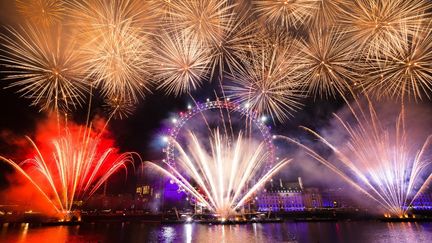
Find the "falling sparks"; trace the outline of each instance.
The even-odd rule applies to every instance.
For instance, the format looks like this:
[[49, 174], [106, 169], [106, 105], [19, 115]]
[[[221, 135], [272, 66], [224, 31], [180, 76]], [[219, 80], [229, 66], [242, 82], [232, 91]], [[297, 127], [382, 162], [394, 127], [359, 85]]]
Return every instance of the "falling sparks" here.
[[105, 99], [105, 107], [108, 112], [110, 117], [112, 117], [120, 119], [120, 120], [126, 118], [132, 114], [136, 107], [136, 105], [132, 100], [122, 97], [109, 97]]

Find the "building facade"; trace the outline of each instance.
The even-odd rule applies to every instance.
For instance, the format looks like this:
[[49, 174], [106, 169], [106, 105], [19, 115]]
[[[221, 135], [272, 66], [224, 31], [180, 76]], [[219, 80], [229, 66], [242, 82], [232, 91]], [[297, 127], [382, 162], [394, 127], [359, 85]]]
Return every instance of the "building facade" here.
[[333, 208], [348, 208], [357, 207], [356, 203], [346, 196], [343, 188], [328, 189], [322, 190], [315, 188], [304, 188], [300, 176], [296, 182], [288, 182], [282, 179], [271, 179], [257, 195], [255, 199], [256, 203], [256, 210], [262, 212], [287, 212], [302, 211], [314, 209]]
[[303, 199], [303, 190], [301, 182], [301, 177], [298, 182], [292, 183], [284, 181], [281, 179], [275, 180], [271, 179], [264, 187], [264, 189], [258, 194], [256, 198], [256, 202], [257, 210], [262, 212], [266, 212], [270, 211], [274, 212], [287, 211], [302, 211], [306, 208]]

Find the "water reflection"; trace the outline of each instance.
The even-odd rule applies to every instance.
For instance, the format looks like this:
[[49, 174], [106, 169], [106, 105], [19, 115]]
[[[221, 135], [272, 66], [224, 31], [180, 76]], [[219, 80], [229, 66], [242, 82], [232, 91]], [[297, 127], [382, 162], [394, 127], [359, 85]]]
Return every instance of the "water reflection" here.
[[192, 241], [192, 224], [188, 224], [184, 225], [185, 229], [186, 241], [187, 243], [191, 243]]
[[251, 243], [256, 242], [344, 242], [429, 242], [432, 237], [432, 223], [387, 223], [370, 221], [362, 222], [317, 222], [313, 223], [299, 222], [292, 222], [269, 224], [221, 225], [188, 224], [184, 225], [162, 225], [155, 223], [138, 222], [114, 223], [104, 223], [84, 224], [80, 226], [73, 226], [43, 227], [26, 224], [3, 224], [0, 233], [0, 242], [47, 242], [51, 243], [64, 242], [188, 242], [214, 242], [218, 243], [231, 242]]
[[175, 238], [176, 233], [174, 227], [170, 226], [163, 226], [162, 229], [162, 236], [161, 240], [163, 240], [165, 242], [173, 242]]

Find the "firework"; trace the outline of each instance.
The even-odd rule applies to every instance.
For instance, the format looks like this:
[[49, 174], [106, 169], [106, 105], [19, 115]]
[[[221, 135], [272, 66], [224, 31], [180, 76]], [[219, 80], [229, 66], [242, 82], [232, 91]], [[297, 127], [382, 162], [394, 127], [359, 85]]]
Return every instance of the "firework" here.
[[228, 30], [230, 22], [231, 10], [233, 6], [228, 4], [226, 0], [205, 0], [199, 1], [193, 0], [189, 1], [178, 1], [172, 2], [170, 15], [171, 17], [171, 26], [177, 31], [182, 30], [190, 36], [206, 44], [212, 45], [220, 43], [223, 37], [224, 32]]
[[284, 28], [296, 27], [301, 25], [311, 18], [317, 9], [319, 5], [317, 0], [303, 0], [299, 1], [285, 0], [253, 0], [254, 8], [257, 13], [265, 22], [270, 24], [274, 26], [280, 26]]
[[102, 94], [106, 97], [122, 97], [122, 99], [130, 98], [135, 102], [148, 91], [150, 85], [147, 80], [148, 72], [148, 57], [150, 41], [147, 34], [153, 26], [150, 18], [143, 20], [144, 8], [138, 1], [96, 0], [97, 1], [71, 2], [72, 16], [79, 31], [76, 35], [76, 38], [81, 45], [79, 52], [83, 57], [89, 79], [93, 80], [93, 84], [101, 88]]
[[315, 96], [325, 97], [334, 96], [341, 94], [349, 88], [351, 82], [354, 83], [357, 78], [356, 74], [357, 70], [354, 66], [353, 60], [356, 54], [353, 50], [353, 45], [350, 41], [344, 40], [343, 34], [336, 30], [326, 30], [318, 29], [310, 32], [308, 40], [302, 41], [301, 48], [301, 53], [298, 61], [303, 67], [301, 77], [302, 81], [307, 88], [309, 92]]
[[149, 90], [149, 82], [147, 81], [148, 73], [148, 40], [138, 32], [133, 31], [126, 26], [120, 29], [116, 28], [100, 35], [97, 41], [85, 46], [82, 50], [83, 55], [86, 59], [87, 72], [90, 78], [95, 80], [94, 84], [100, 87], [104, 96], [109, 97], [130, 97], [137, 102], [139, 98], [143, 96], [145, 92]]
[[49, 26], [55, 24], [60, 23], [62, 19], [65, 12], [65, 8], [62, 0], [16, 0], [16, 5], [17, 9], [25, 18], [29, 23], [33, 23], [37, 26]]
[[120, 119], [126, 118], [130, 115], [132, 114], [136, 107], [136, 103], [131, 100], [124, 97], [107, 97], [105, 100], [105, 107], [108, 112], [110, 115], [110, 117], [112, 117]]
[[346, 121], [337, 115], [335, 116], [341, 126], [341, 131], [347, 132], [348, 140], [340, 145], [332, 143], [329, 139], [310, 129], [304, 128], [318, 138], [324, 144], [333, 151], [336, 157], [334, 161], [327, 160], [312, 149], [294, 140], [289, 140], [305, 148], [308, 154], [322, 163], [339, 175], [351, 185], [377, 202], [389, 213], [401, 217], [405, 215], [408, 207], [427, 186], [432, 178], [432, 162], [427, 158], [428, 150], [432, 144], [432, 136], [428, 137], [423, 145], [413, 150], [413, 143], [409, 141], [404, 125], [404, 111], [401, 112], [393, 128], [386, 127], [381, 123], [376, 111], [369, 101], [368, 110], [364, 109], [359, 105], [359, 111], [354, 111], [354, 107], [349, 107], [355, 118], [355, 124]]
[[298, 53], [298, 42], [290, 39], [289, 43], [285, 43], [281, 44], [276, 42], [272, 44], [266, 43], [253, 49], [250, 59], [245, 60], [240, 68], [229, 76], [231, 83], [223, 88], [227, 91], [227, 96], [245, 105], [246, 107], [263, 115], [267, 113], [274, 119], [284, 121], [289, 118], [295, 110], [301, 107], [300, 98], [303, 96], [298, 78], [298, 69], [302, 66], [294, 62], [295, 57]]
[[[284, 160], [280, 161], [269, 169], [266, 163], [269, 155], [263, 143], [257, 145], [252, 141], [239, 133], [236, 139], [221, 135], [217, 128], [213, 133], [210, 140], [210, 148], [209, 152], [196, 135], [190, 132], [189, 137], [191, 142], [186, 150], [175, 141], [173, 141], [180, 154], [178, 165], [176, 168], [168, 164], [170, 170], [166, 170], [160, 166], [153, 163], [148, 163], [169, 176], [194, 197], [203, 205], [213, 212], [217, 213], [221, 219], [230, 217], [247, 202], [256, 191], [273, 175], [290, 161]], [[192, 181], [195, 182], [203, 193], [201, 193], [192, 185]], [[250, 186], [252, 178], [257, 182]], [[190, 176], [191, 180], [185, 178]]]
[[379, 98], [384, 97], [395, 98], [403, 100], [405, 97], [410, 98], [420, 99], [425, 96], [431, 99], [430, 93], [432, 90], [432, 25], [430, 22], [427, 26], [418, 28], [412, 36], [407, 34], [403, 36], [402, 45], [391, 46], [385, 49], [382, 54], [374, 59], [367, 62], [369, 65], [366, 69], [370, 77], [363, 79], [362, 85], [367, 93], [371, 94]]
[[352, 1], [348, 0], [322, 0], [318, 1], [318, 6], [312, 18], [312, 20], [313, 24], [317, 27], [322, 27], [331, 26], [335, 24], [343, 13], [345, 9], [349, 9], [352, 5]]
[[171, 11], [171, 10], [173, 3], [176, 0], [152, 0], [151, 3], [154, 7], [155, 5], [155, 9], [157, 9], [158, 13], [163, 20], [167, 20]]
[[132, 153], [124, 153], [119, 155], [114, 147], [106, 147], [106, 142], [100, 134], [95, 134], [90, 128], [82, 127], [67, 130], [64, 134], [53, 138], [50, 146], [45, 145], [40, 148], [29, 137], [29, 140], [33, 146], [35, 151], [34, 157], [26, 160], [21, 163], [17, 163], [9, 159], [0, 156], [0, 158], [17, 170], [21, 174], [32, 183], [37, 190], [50, 202], [53, 208], [59, 213], [64, 215], [72, 209], [74, 200], [85, 200], [97, 191], [104, 182], [114, 173], [129, 163], [133, 162]]
[[254, 30], [257, 26], [253, 23], [249, 23], [246, 17], [246, 13], [238, 17], [231, 15], [228, 21], [227, 27], [222, 30], [221, 39], [212, 46], [212, 57], [213, 57], [211, 73], [213, 77], [216, 70], [219, 70], [219, 77], [222, 76], [226, 66], [231, 73], [241, 67], [240, 60], [247, 57], [247, 53], [250, 51], [251, 45], [255, 40]]
[[67, 42], [63, 32], [61, 28], [45, 28], [39, 29], [29, 25], [18, 29], [8, 29], [9, 33], [1, 36], [5, 53], [1, 58], [5, 66], [11, 70], [5, 71], [6, 75], [6, 80], [12, 80], [11, 84], [7, 87], [19, 87], [18, 92], [25, 97], [32, 99], [32, 104], [40, 106], [42, 110], [60, 109], [67, 110], [82, 104], [87, 86], [83, 81], [83, 68], [81, 59], [74, 50], [76, 46], [71, 42]]
[[387, 48], [389, 44], [393, 46], [400, 45], [401, 38], [405, 32], [411, 33], [417, 29], [424, 21], [428, 19], [427, 9], [431, 7], [428, 1], [419, 0], [411, 1], [398, 0], [392, 1], [370, 0], [356, 0], [353, 5], [343, 16], [339, 23], [346, 26], [345, 30], [364, 52], [365, 56], [372, 57], [379, 55], [380, 51]]
[[78, 29], [77, 35], [85, 35], [84, 38], [87, 41], [91, 40], [102, 31], [103, 34], [105, 30], [116, 28], [122, 29], [125, 26], [138, 29], [147, 34], [151, 34], [153, 31], [157, 30], [158, 24], [157, 18], [159, 17], [157, 9], [158, 5], [156, 0], [143, 1], [135, 0], [85, 0], [79, 1], [73, 0], [71, 1], [67, 1], [66, 5], [70, 11], [71, 19], [71, 26]]
[[159, 39], [159, 43], [154, 51], [152, 61], [152, 70], [154, 74], [154, 78], [158, 84], [158, 88], [164, 90], [168, 94], [173, 94], [177, 96], [194, 90], [201, 86], [202, 82], [208, 75], [211, 58], [209, 51], [202, 43], [195, 39], [187, 36], [183, 32], [179, 33], [163, 34]]

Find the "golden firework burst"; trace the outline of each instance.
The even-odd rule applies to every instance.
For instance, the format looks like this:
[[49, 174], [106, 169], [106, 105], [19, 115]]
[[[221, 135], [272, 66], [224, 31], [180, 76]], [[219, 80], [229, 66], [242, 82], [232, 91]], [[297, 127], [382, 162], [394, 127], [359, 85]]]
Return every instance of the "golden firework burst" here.
[[354, 51], [352, 41], [344, 39], [344, 35], [336, 29], [325, 30], [319, 29], [313, 29], [309, 34], [308, 39], [301, 42], [301, 53], [298, 57], [298, 62], [303, 66], [301, 78], [302, 82], [310, 94], [317, 96], [326, 98], [344, 93], [351, 85], [351, 83], [355, 83], [358, 78], [357, 69], [354, 65], [360, 65], [354, 61], [357, 54], [359, 54]]
[[224, 33], [229, 30], [230, 18], [232, 14], [231, 10], [234, 6], [229, 4], [227, 0], [207, 0], [197, 1], [193, 0], [191, 1], [179, 1], [171, 2], [171, 6], [170, 17], [171, 19], [169, 27], [175, 30], [181, 30], [188, 34], [192, 37], [208, 45], [216, 45], [220, 43], [223, 38]]
[[363, 79], [362, 86], [366, 92], [380, 98], [384, 97], [401, 99], [408, 98], [421, 99], [425, 96], [430, 99], [431, 97], [429, 93], [432, 91], [432, 23], [430, 22], [426, 26], [418, 28], [413, 35], [405, 34], [402, 40], [402, 45], [393, 45], [383, 51], [383, 53], [375, 59], [367, 61], [369, 65], [366, 69], [370, 77]]
[[317, 4], [321, 1], [315, 0], [254, 0], [253, 5], [255, 10], [259, 16], [261, 18], [267, 23], [272, 25], [284, 28], [297, 27], [303, 24], [309, 20], [313, 15], [317, 9], [319, 5]]
[[400, 0], [389, 1], [373, 0], [355, 0], [353, 6], [347, 10], [339, 22], [345, 26], [346, 33], [351, 36], [352, 40], [362, 49], [366, 57], [374, 57], [378, 55], [381, 50], [385, 49], [389, 46], [396, 46], [401, 44], [401, 38], [408, 33], [411, 34], [430, 16], [427, 11], [430, 7], [429, 1], [419, 0], [410, 1]]
[[96, 0], [92, 1], [79, 1], [71, 2], [70, 6], [73, 19], [75, 21], [74, 25], [78, 31], [76, 38], [81, 45], [80, 52], [84, 58], [88, 76], [96, 86], [100, 87], [102, 94], [106, 97], [124, 97], [121, 99], [126, 99], [130, 98], [135, 102], [149, 90], [150, 83], [148, 81], [148, 57], [150, 41], [148, 34], [154, 26], [152, 21], [153, 17], [145, 17], [146, 4], [133, 0], [124, 1], [116, 0]]
[[157, 82], [159, 89], [163, 89], [168, 94], [173, 94], [177, 96], [194, 90], [201, 86], [202, 82], [208, 77], [209, 68], [211, 57], [208, 49], [199, 41], [182, 32], [183, 33], [166, 33], [161, 35], [157, 46], [154, 51], [152, 61], [152, 68], [154, 80]]
[[289, 118], [295, 110], [299, 109], [302, 105], [300, 100], [303, 96], [299, 82], [298, 71], [300, 66], [294, 63], [295, 58], [291, 58], [298, 54], [298, 41], [293, 39], [286, 43], [270, 44], [266, 42], [259, 46], [253, 48], [250, 59], [243, 60], [241, 67], [228, 77], [232, 83], [224, 87], [228, 96], [229, 97], [241, 103], [247, 108], [257, 112], [260, 115], [269, 115], [274, 119], [283, 122]]
[[20, 12], [28, 22], [36, 25], [49, 26], [53, 24], [61, 23], [63, 17], [65, 13], [65, 8], [63, 0], [16, 0], [16, 5], [18, 12]]
[[6, 72], [6, 80], [12, 80], [12, 83], [7, 87], [19, 87], [18, 92], [25, 97], [32, 99], [32, 104], [38, 106], [43, 110], [64, 110], [81, 105], [84, 100], [84, 96], [87, 89], [87, 84], [83, 82], [84, 78], [82, 60], [75, 51], [75, 44], [67, 41], [61, 28], [44, 28], [40, 29], [28, 25], [19, 29], [8, 29], [8, 33], [1, 36], [5, 53], [1, 58], [5, 66], [10, 70]]
[[352, 7], [352, 0], [318, 0], [318, 6], [316, 10], [311, 19], [314, 26], [322, 28], [327, 27], [331, 27], [336, 24], [342, 14], [348, 9]]
[[131, 115], [134, 111], [136, 107], [136, 103], [132, 100], [127, 98], [128, 97], [106, 97], [104, 106], [107, 111], [111, 117], [117, 118], [121, 120], [122, 119], [126, 118]]
[[239, 16], [234, 16], [230, 17], [227, 27], [223, 32], [218, 43], [211, 47], [212, 63], [211, 76], [214, 77], [214, 73], [219, 69], [219, 77], [222, 77], [224, 71], [227, 67], [227, 71], [231, 72], [240, 67], [240, 60], [245, 58], [251, 47], [251, 44], [257, 39], [254, 31], [256, 27], [255, 23], [249, 21], [245, 15], [241, 15]]

